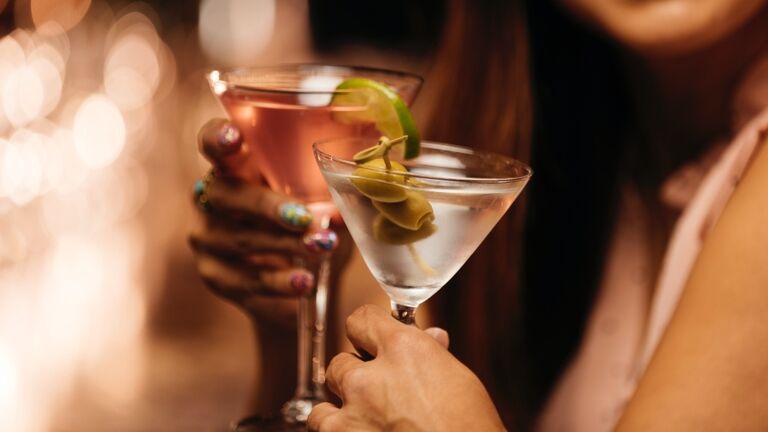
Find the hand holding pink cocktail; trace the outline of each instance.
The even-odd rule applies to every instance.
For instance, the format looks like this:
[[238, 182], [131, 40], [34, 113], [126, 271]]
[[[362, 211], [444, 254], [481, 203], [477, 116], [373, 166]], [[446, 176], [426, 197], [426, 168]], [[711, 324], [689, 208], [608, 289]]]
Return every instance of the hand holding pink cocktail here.
[[[402, 104], [412, 102], [421, 84], [421, 79], [412, 75], [372, 69], [314, 65], [291, 65], [269, 68], [213, 71], [208, 74], [208, 80], [214, 93], [219, 99], [242, 136], [243, 142], [239, 163], [256, 167], [273, 191], [291, 196], [311, 210], [313, 221], [304, 240], [308, 250], [318, 262], [315, 288], [307, 295], [299, 298], [298, 332], [299, 337], [297, 390], [293, 399], [284, 405], [281, 416], [284, 426], [302, 424], [315, 404], [324, 400], [325, 324], [331, 254], [337, 239], [335, 233], [329, 229], [331, 217], [336, 211], [326, 186], [314, 160], [311, 144], [319, 139], [345, 136], [378, 137], [383, 126], [371, 115], [371, 94], [364, 89], [346, 88], [341, 84], [353, 77], [371, 79], [386, 85]], [[309, 266], [305, 253], [294, 255], [293, 266]], [[291, 207], [276, 208], [275, 212], [290, 211]], [[199, 196], [207, 198], [204, 183]], [[262, 209], [264, 203], [260, 201], [253, 206]]]

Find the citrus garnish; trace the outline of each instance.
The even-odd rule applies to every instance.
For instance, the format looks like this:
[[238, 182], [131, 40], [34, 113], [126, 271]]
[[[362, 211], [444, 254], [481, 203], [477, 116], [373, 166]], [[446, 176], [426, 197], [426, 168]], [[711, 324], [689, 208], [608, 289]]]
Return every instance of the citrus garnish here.
[[334, 113], [334, 118], [341, 122], [350, 124], [357, 123], [374, 123], [379, 131], [389, 138], [393, 138], [407, 135], [403, 151], [403, 159], [410, 159], [418, 156], [420, 148], [420, 135], [412, 115], [406, 104], [395, 91], [385, 84], [367, 78], [350, 78], [340, 83], [336, 88], [339, 92], [332, 98], [331, 105], [338, 106], [368, 106], [365, 111], [339, 111]]

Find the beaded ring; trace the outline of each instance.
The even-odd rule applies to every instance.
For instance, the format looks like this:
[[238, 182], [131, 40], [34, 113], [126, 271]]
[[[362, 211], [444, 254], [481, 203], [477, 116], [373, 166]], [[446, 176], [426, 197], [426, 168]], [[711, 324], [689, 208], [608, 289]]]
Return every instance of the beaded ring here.
[[208, 186], [213, 181], [214, 175], [212, 171], [209, 171], [206, 175], [196, 181], [194, 185], [194, 192], [195, 202], [198, 208], [203, 211], [206, 212], [210, 211], [211, 208], [207, 191]]

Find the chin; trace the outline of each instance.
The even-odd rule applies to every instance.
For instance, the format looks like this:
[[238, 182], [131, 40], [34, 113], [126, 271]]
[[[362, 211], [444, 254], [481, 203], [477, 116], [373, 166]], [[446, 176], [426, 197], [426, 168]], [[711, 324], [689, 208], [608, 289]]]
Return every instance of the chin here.
[[695, 52], [719, 41], [738, 29], [763, 9], [768, 0], [564, 0], [560, 0], [565, 7], [588, 23], [596, 26], [620, 43], [644, 56], [657, 57], [679, 56]]

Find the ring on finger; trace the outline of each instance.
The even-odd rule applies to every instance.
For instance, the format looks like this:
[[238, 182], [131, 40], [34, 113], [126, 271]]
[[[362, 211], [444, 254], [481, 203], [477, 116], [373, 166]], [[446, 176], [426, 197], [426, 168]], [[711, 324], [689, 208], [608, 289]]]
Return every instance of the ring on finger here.
[[195, 202], [198, 208], [203, 211], [206, 212], [210, 211], [211, 207], [208, 193], [207, 192], [208, 188], [214, 177], [213, 171], [209, 171], [206, 175], [196, 181], [194, 185], [194, 192]]

